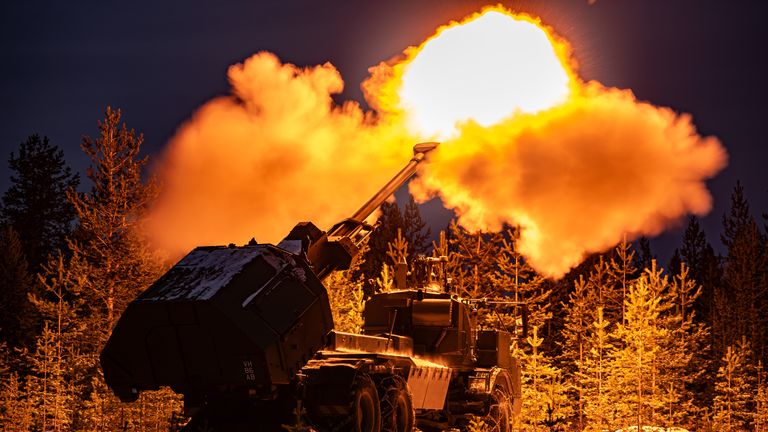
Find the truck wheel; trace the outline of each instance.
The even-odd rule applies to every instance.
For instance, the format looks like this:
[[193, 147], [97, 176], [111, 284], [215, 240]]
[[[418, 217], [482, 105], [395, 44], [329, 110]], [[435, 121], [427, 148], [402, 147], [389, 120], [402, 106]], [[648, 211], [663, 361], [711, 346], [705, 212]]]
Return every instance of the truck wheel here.
[[379, 387], [381, 394], [381, 404], [382, 432], [412, 432], [414, 427], [415, 415], [413, 407], [412, 396], [408, 388], [406, 381], [400, 376], [392, 376], [383, 379], [380, 383]]
[[492, 430], [499, 432], [512, 432], [511, 425], [510, 425], [512, 417], [510, 402], [510, 399], [506, 392], [499, 388], [493, 390], [491, 397], [491, 403], [486, 423], [492, 425]]
[[370, 377], [366, 374], [359, 373], [356, 377], [352, 386], [352, 431], [357, 432], [380, 432], [381, 428], [381, 418], [380, 403], [376, 388]]

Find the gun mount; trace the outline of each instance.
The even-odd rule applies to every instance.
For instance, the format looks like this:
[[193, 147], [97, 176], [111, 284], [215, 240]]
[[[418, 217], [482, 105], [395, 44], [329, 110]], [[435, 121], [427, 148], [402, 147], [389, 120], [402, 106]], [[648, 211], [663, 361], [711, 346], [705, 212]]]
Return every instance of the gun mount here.
[[426, 142], [415, 145], [413, 149], [413, 157], [405, 167], [349, 218], [337, 223], [325, 233], [321, 231], [311, 222], [304, 222], [297, 225], [285, 238], [281, 244], [287, 247], [290, 241], [301, 241], [301, 247], [318, 278], [322, 280], [333, 271], [347, 269], [353, 259], [359, 251], [360, 246], [374, 228], [365, 223], [366, 219], [397, 190], [402, 186], [416, 173], [418, 166], [425, 158], [428, 153], [437, 147], [438, 143]]

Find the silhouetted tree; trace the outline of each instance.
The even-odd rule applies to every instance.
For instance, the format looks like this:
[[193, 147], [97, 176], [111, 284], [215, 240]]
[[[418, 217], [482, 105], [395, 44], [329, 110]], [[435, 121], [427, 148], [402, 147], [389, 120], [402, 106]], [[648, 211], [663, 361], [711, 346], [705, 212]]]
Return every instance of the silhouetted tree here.
[[651, 262], [656, 258], [652, 253], [650, 243], [647, 237], [643, 237], [638, 238], [636, 248], [638, 252], [635, 256], [635, 261], [634, 266], [639, 269], [651, 268]]
[[765, 234], [768, 238], [768, 212], [764, 212], [762, 215], [762, 216], [764, 220], [764, 226]]
[[[426, 223], [421, 216], [419, 208], [413, 197], [409, 195], [409, 201], [402, 211], [396, 202], [382, 204], [376, 230], [372, 233], [368, 241], [369, 248], [363, 257], [363, 262], [360, 266], [359, 270], [355, 273], [355, 277], [361, 277], [367, 294], [372, 293], [376, 288], [375, 280], [380, 277], [385, 263], [393, 264], [387, 256], [388, 245], [396, 239], [400, 230], [404, 239], [409, 244], [406, 260], [411, 271], [417, 255], [425, 255], [429, 248], [430, 230], [426, 227]], [[409, 282], [424, 282], [414, 280], [416, 272], [412, 272]]]
[[720, 239], [728, 249], [728, 253], [723, 262], [722, 292], [716, 296], [716, 300], [727, 303], [717, 308], [727, 314], [715, 323], [713, 330], [721, 334], [722, 340], [721, 350], [734, 345], [744, 336], [751, 342], [752, 351], [760, 358], [765, 358], [766, 332], [768, 304], [768, 290], [766, 273], [768, 263], [765, 248], [765, 241], [749, 208], [742, 185], [737, 182], [731, 197], [731, 206], [728, 214], [723, 216], [724, 232]]
[[387, 262], [387, 250], [389, 243], [393, 241], [397, 235], [398, 229], [402, 230], [404, 227], [403, 218], [399, 208], [396, 202], [389, 203], [385, 201], [380, 208], [380, 215], [377, 222], [377, 228], [370, 236], [368, 240], [369, 250], [364, 254], [362, 263], [359, 267], [359, 272], [355, 277], [359, 276], [362, 280], [367, 295], [372, 294], [375, 290], [375, 285], [374, 280], [380, 276], [383, 264]]
[[8, 347], [7, 355], [13, 347], [30, 346], [34, 339], [33, 322], [33, 315], [34, 311], [27, 297], [33, 283], [33, 279], [29, 274], [27, 264], [18, 235], [11, 225], [1, 227], [0, 235], [0, 343], [6, 342]]
[[674, 277], [678, 275], [681, 265], [683, 262], [681, 255], [680, 250], [676, 248], [672, 256], [668, 265], [668, 270], [670, 275]]
[[689, 276], [697, 282], [701, 288], [701, 293], [695, 305], [698, 322], [711, 322], [715, 291], [720, 281], [720, 265], [712, 247], [707, 240], [705, 234], [701, 228], [698, 220], [695, 216], [691, 216], [683, 237], [683, 241], [680, 251], [681, 259], [689, 269]]
[[429, 239], [431, 235], [431, 231], [427, 226], [421, 215], [419, 208], [412, 195], [409, 195], [409, 200], [405, 207], [402, 216], [404, 230], [403, 234], [409, 245], [408, 261], [412, 261], [416, 255], [422, 255], [426, 253], [430, 245]]
[[721, 242], [729, 249], [736, 237], [743, 228], [753, 219], [750, 213], [749, 205], [744, 193], [743, 185], [738, 180], [731, 195], [731, 203], [728, 214], [724, 214], [722, 218], [723, 232], [721, 235]]
[[701, 228], [698, 220], [695, 216], [691, 216], [685, 231], [682, 244], [680, 251], [680, 256], [683, 262], [685, 262], [690, 271], [689, 273], [692, 278], [699, 282], [702, 280], [702, 276], [705, 272], [705, 254], [708, 243], [705, 235]]
[[4, 223], [12, 225], [18, 233], [32, 274], [37, 271], [48, 255], [63, 247], [65, 238], [69, 234], [75, 213], [72, 206], [67, 199], [67, 192], [76, 188], [79, 183], [79, 176], [73, 173], [64, 160], [63, 152], [56, 146], [51, 145], [47, 137], [41, 138], [37, 135], [32, 135], [25, 142], [21, 143], [17, 154], [12, 152], [8, 161], [11, 172], [11, 185], [2, 198], [2, 219]]

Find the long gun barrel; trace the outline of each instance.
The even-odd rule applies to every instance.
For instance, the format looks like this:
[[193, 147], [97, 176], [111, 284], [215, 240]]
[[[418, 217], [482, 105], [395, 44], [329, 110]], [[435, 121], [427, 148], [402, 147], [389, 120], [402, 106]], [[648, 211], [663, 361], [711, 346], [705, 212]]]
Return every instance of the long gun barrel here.
[[296, 226], [286, 238], [286, 240], [302, 240], [302, 247], [317, 276], [322, 280], [333, 271], [347, 269], [353, 259], [357, 254], [362, 243], [373, 229], [365, 223], [366, 219], [397, 190], [401, 187], [416, 173], [418, 166], [425, 158], [427, 154], [439, 145], [434, 142], [426, 142], [415, 145], [413, 149], [414, 155], [407, 165], [399, 172], [381, 189], [349, 218], [337, 223], [324, 234], [310, 223], [302, 223]]
[[439, 145], [435, 142], [426, 142], [415, 145], [413, 149], [414, 155], [407, 165], [395, 176], [375, 195], [358, 210], [350, 219], [359, 221], [363, 221], [390, 196], [415, 174], [419, 164], [424, 160], [427, 154]]

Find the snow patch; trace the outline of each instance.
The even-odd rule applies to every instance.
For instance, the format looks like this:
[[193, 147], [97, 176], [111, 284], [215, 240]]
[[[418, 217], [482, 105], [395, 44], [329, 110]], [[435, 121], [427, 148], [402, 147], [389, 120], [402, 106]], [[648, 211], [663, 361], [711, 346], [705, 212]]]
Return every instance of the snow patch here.
[[243, 268], [260, 255], [267, 263], [276, 268], [281, 268], [284, 264], [279, 258], [271, 253], [266, 247], [257, 247], [201, 249], [194, 250], [185, 257], [155, 283], [148, 291], [145, 300], [207, 300], [211, 298], [220, 290], [231, 282], [233, 278], [241, 272]]
[[294, 240], [284, 239], [277, 245], [278, 247], [296, 255], [301, 254], [302, 250], [302, 240]]

